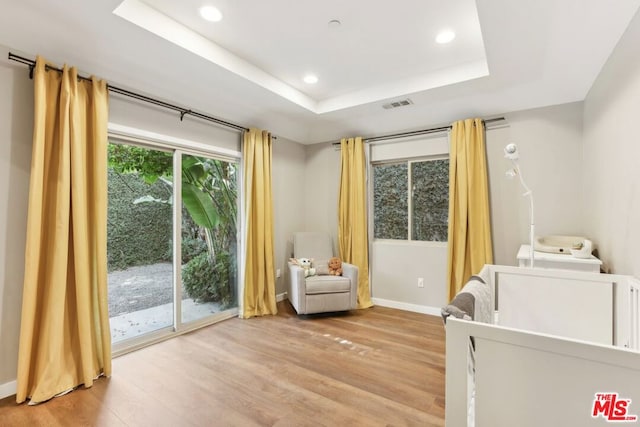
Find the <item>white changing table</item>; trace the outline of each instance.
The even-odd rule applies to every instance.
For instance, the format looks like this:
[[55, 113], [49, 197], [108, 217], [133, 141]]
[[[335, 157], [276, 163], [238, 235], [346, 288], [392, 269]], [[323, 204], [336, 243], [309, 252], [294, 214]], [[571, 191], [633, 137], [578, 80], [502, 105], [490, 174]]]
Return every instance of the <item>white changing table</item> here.
[[[592, 255], [588, 258], [577, 258], [569, 254], [559, 254], [534, 251], [534, 267], [539, 268], [548, 268], [588, 272], [599, 273], [602, 261]], [[518, 252], [517, 257], [519, 267], [530, 267], [530, 244], [522, 244]]]

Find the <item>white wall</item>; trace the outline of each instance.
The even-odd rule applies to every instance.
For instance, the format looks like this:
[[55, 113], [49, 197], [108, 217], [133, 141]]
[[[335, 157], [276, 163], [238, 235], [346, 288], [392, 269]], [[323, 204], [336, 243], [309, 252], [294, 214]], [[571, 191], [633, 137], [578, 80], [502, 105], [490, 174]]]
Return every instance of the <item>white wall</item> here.
[[585, 226], [598, 245], [600, 257], [612, 273], [627, 274], [640, 277], [640, 135], [636, 129], [640, 116], [640, 26], [640, 13], [637, 13], [590, 90], [584, 104], [584, 164], [582, 180], [582, 191], [584, 195]]
[[[424, 312], [430, 314], [439, 314], [440, 307], [444, 306], [447, 301], [446, 273], [448, 251], [446, 243], [434, 243], [391, 241], [373, 241], [371, 255], [371, 290], [374, 303], [412, 311]], [[423, 278], [425, 287], [418, 288], [418, 278]]]
[[302, 229], [297, 231], [324, 231], [329, 232], [332, 238], [334, 247], [334, 253], [338, 254], [338, 242], [337, 238], [338, 224], [338, 202], [341, 162], [340, 151], [330, 143], [323, 143], [306, 146], [305, 173], [306, 180], [303, 193], [305, 204]]
[[305, 183], [307, 179], [305, 171], [305, 146], [279, 137], [273, 142], [272, 177], [274, 213], [274, 225], [275, 255], [276, 269], [281, 269], [281, 276], [276, 279], [276, 294], [286, 293], [287, 263], [292, 253], [292, 234], [297, 231], [305, 231], [304, 212], [306, 208], [306, 198]]
[[31, 152], [32, 143], [33, 87], [28, 77], [28, 70], [15, 63], [9, 64], [7, 60], [0, 60], [0, 201], [0, 278], [0, 398], [7, 393], [12, 393], [11, 386], [4, 386], [16, 379], [18, 348], [24, 272], [24, 258]]
[[516, 256], [520, 244], [529, 242], [529, 199], [522, 196], [523, 192], [518, 179], [506, 179], [505, 172], [512, 166], [504, 157], [503, 148], [509, 143], [517, 143], [520, 154], [519, 163], [524, 179], [534, 194], [536, 234], [542, 236], [552, 234], [586, 235], [591, 238], [589, 231], [583, 225], [582, 199], [580, 189], [582, 177], [582, 103], [573, 103], [504, 114], [508, 126], [489, 129], [486, 133], [487, 159], [488, 166], [495, 264], [517, 265]]
[[178, 113], [116, 94], [110, 94], [109, 105], [109, 122], [172, 137], [180, 138], [202, 144], [239, 151], [241, 150], [241, 134], [237, 130], [216, 125], [216, 124], [189, 116], [185, 116], [184, 120], [180, 122]]

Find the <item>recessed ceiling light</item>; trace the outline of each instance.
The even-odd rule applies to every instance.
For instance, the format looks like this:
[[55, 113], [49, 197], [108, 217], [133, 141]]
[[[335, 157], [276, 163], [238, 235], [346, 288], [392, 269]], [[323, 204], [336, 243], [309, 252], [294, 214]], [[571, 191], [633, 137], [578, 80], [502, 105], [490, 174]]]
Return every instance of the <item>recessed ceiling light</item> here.
[[201, 17], [206, 20], [212, 22], [218, 22], [222, 20], [223, 16], [221, 12], [215, 7], [211, 6], [202, 6], [199, 10]]
[[308, 84], [314, 84], [318, 82], [318, 77], [312, 74], [307, 74], [303, 79], [304, 82]]
[[436, 42], [440, 44], [445, 44], [450, 42], [455, 38], [455, 34], [453, 31], [449, 30], [444, 30], [439, 33], [436, 38]]
[[339, 20], [335, 19], [328, 21], [328, 27], [331, 28], [338, 28], [341, 26], [341, 22]]

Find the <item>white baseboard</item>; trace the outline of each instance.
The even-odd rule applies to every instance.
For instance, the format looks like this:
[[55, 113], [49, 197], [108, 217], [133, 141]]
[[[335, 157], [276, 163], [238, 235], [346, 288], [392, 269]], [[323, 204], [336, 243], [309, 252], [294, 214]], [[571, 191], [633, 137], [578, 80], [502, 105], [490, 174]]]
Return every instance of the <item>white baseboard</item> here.
[[276, 295], [276, 302], [280, 302], [286, 299], [287, 299], [287, 293], [285, 292], [281, 293]]
[[419, 305], [396, 301], [384, 299], [376, 298], [372, 298], [374, 305], [378, 305], [384, 307], [393, 308], [408, 311], [431, 315], [440, 316], [441, 314], [441, 309], [437, 307]]
[[5, 398], [16, 394], [17, 386], [17, 381], [14, 380], [3, 384], [0, 384], [0, 399], [4, 399]]

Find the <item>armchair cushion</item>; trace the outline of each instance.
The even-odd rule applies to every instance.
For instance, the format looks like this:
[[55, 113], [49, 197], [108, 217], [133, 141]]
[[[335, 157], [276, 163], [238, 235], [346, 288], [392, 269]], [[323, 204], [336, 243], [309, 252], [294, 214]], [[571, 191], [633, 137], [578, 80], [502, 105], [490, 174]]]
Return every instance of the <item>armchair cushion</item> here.
[[346, 277], [325, 275], [323, 276], [315, 276], [306, 278], [306, 294], [320, 294], [340, 292], [349, 292], [351, 288], [351, 281]]

